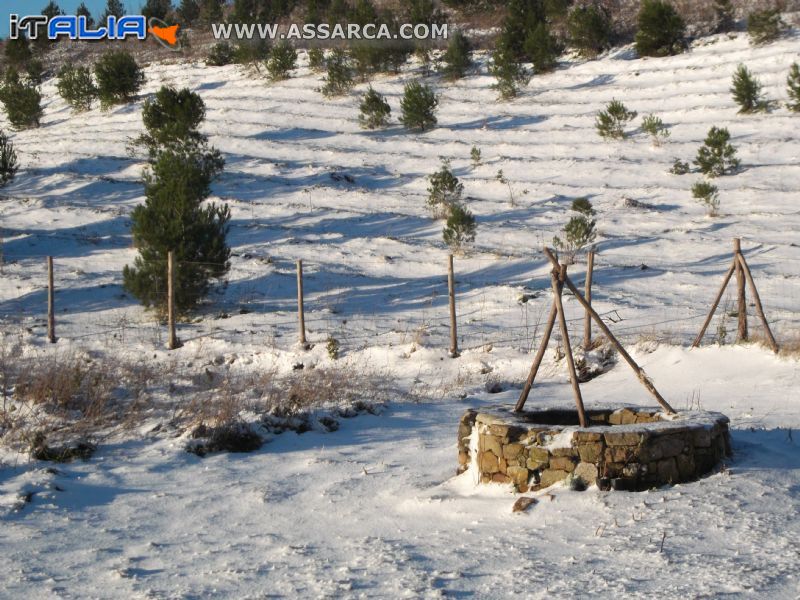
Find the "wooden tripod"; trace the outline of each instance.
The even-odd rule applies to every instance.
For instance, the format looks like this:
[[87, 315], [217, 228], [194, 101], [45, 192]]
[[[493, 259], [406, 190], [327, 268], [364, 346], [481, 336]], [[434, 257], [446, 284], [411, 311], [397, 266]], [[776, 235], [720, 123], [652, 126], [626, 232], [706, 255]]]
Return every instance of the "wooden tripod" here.
[[527, 400], [545, 353], [557, 318], [560, 326], [572, 386], [581, 426], [586, 428], [587, 424], [583, 402], [573, 358], [562, 300], [563, 287], [567, 287], [595, 322], [599, 328], [633, 370], [642, 384], [655, 398], [660, 405], [670, 414], [675, 414], [674, 410], [659, 393], [645, 373], [631, 357], [566, 274], [566, 265], [560, 265], [551, 251], [545, 247], [543, 251], [553, 266], [551, 281], [553, 292], [553, 301], [541, 342], [533, 363], [527, 380], [515, 407], [515, 412], [521, 412]]
[[741, 251], [741, 243], [739, 237], [733, 240], [734, 249], [733, 263], [726, 273], [723, 283], [713, 303], [710, 311], [698, 335], [694, 341], [692, 347], [698, 347], [718, 307], [720, 301], [734, 273], [736, 274], [737, 284], [737, 308], [738, 318], [737, 341], [746, 341], [748, 337], [747, 306], [745, 287], [746, 280], [755, 304], [757, 314], [764, 327], [770, 347], [775, 353], [779, 353], [779, 347], [776, 342], [765, 316], [759, 295], [750, 270], [745, 258]]

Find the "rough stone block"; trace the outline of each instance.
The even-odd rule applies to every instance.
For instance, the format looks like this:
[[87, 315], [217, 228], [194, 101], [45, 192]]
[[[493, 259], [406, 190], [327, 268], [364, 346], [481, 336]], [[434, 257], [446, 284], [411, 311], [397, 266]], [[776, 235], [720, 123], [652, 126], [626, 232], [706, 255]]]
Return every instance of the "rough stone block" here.
[[498, 438], [503, 438], [507, 437], [509, 427], [505, 425], [491, 424], [493, 425], [489, 425], [489, 432], [494, 436]]
[[504, 458], [508, 459], [512, 459], [516, 458], [521, 454], [523, 450], [523, 446], [518, 443], [508, 443], [503, 448], [503, 454]]
[[604, 447], [603, 442], [598, 442], [596, 443], [590, 443], [579, 445], [577, 449], [580, 457], [581, 461], [588, 463], [592, 463], [596, 464], [602, 460]]
[[502, 447], [498, 439], [492, 435], [482, 434], [480, 440], [480, 448], [484, 451], [490, 451], [494, 453], [497, 458], [503, 455], [502, 451]]
[[630, 409], [626, 408], [620, 411], [620, 424], [626, 425], [627, 424], [632, 424], [636, 423], [637, 419], [637, 413]]
[[612, 446], [636, 446], [644, 441], [645, 435], [639, 432], [610, 432], [604, 434], [604, 440], [607, 445]]
[[482, 474], [493, 474], [499, 472], [499, 464], [497, 456], [489, 450], [481, 454], [480, 461], [480, 470]]
[[591, 485], [595, 484], [598, 476], [598, 468], [593, 464], [585, 462], [581, 462], [576, 467], [574, 471], [574, 475], [580, 478], [588, 484]]
[[522, 488], [523, 486], [527, 486], [529, 478], [529, 473], [528, 469], [520, 467], [508, 467], [507, 474], [513, 483], [517, 485], [518, 489]]
[[679, 474], [676, 463], [675, 458], [667, 458], [658, 461], [658, 477], [660, 482], [665, 483], [673, 483], [679, 481]]
[[502, 483], [500, 484], [510, 483], [510, 478], [506, 475], [499, 473], [494, 473], [496, 474], [492, 475], [491, 481], [494, 483]]
[[611, 447], [606, 447], [604, 454], [605, 462], [627, 463], [633, 461], [637, 455], [637, 451], [636, 447], [630, 446], [615, 446]]
[[602, 442], [602, 434], [598, 432], [578, 431], [574, 435], [574, 440], [579, 444], [583, 444], [593, 442]]
[[642, 459], [647, 461], [665, 458], [675, 457], [688, 449], [684, 434], [669, 436], [661, 436], [651, 439], [649, 443], [642, 449]]
[[565, 479], [568, 475], [568, 472], [563, 470], [547, 469], [541, 472], [540, 484], [543, 489]]
[[466, 465], [470, 462], [470, 457], [468, 453], [464, 452], [459, 452], [458, 459], [458, 460], [459, 465]]
[[550, 461], [550, 469], [559, 470], [563, 470], [569, 472], [573, 472], [577, 463], [577, 459], [574, 459], [570, 457], [553, 457]]
[[691, 454], [682, 454], [676, 457], [676, 463], [679, 474], [682, 481], [693, 479], [695, 475], [696, 469], [694, 458]]
[[505, 459], [501, 457], [499, 458], [498, 459], [498, 466], [499, 472], [504, 473], [504, 475], [507, 471], [507, 463]]
[[548, 451], [543, 448], [536, 446], [532, 446], [529, 451], [529, 460], [541, 463], [548, 463], [550, 458]]
[[573, 447], [558, 447], [549, 449], [549, 452], [552, 457], [577, 457], [578, 455], [577, 448]]

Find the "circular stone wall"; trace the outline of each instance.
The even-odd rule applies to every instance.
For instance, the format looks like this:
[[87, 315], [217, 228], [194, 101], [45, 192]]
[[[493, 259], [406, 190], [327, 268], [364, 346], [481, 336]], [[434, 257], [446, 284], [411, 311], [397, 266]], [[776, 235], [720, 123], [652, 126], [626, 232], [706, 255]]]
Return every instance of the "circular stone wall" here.
[[597, 483], [601, 489], [638, 490], [693, 480], [708, 473], [731, 453], [727, 417], [719, 413], [689, 410], [676, 415], [668, 415], [655, 409], [631, 408], [585, 411], [590, 427], [580, 428], [576, 410], [545, 410], [514, 413], [511, 407], [496, 406], [466, 412], [460, 421], [458, 434], [459, 474], [471, 467], [476, 469], [481, 483], [512, 483], [519, 492], [548, 487], [572, 474], [590, 485]]

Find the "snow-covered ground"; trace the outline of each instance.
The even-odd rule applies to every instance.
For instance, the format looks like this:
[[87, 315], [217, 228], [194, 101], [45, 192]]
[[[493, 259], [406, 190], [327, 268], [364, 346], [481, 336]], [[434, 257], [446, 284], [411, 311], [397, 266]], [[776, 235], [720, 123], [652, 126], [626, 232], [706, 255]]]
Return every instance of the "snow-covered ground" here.
[[[164, 352], [164, 332], [121, 288], [121, 268], [133, 260], [128, 214], [142, 199], [141, 164], [126, 155], [126, 141], [141, 131], [140, 104], [73, 116], [48, 81], [42, 129], [12, 134], [24, 168], [0, 200], [4, 263], [0, 291], [4, 344], [21, 340], [23, 356], [74, 350], [198, 363], [236, 355], [238, 368], [290, 370], [295, 361], [326, 366], [325, 337], [340, 339], [346, 360], [387, 372], [420, 403], [392, 403], [383, 415], [344, 420], [339, 432], [280, 435], [254, 454], [198, 457], [183, 452], [185, 439], [149, 433], [160, 417], [103, 445], [89, 462], [59, 465], [53, 474], [44, 465], [4, 452], [0, 476], [2, 595], [40, 597], [359, 596], [513, 595], [706, 597], [722, 594], [797, 598], [799, 559], [800, 454], [797, 448], [799, 367], [796, 357], [777, 357], [755, 345], [687, 349], [731, 260], [731, 238], [740, 237], [778, 341], [797, 343], [800, 320], [799, 117], [780, 107], [767, 115], [739, 116], [727, 88], [740, 61], [760, 77], [770, 98], [783, 101], [788, 67], [800, 54], [798, 37], [754, 49], [743, 36], [706, 38], [684, 56], [635, 61], [629, 48], [534, 79], [518, 100], [500, 104], [484, 70], [455, 84], [440, 84], [439, 128], [411, 135], [395, 124], [388, 131], [364, 132], [357, 125], [357, 94], [328, 101], [317, 90], [321, 78], [301, 67], [290, 81], [272, 84], [237, 67], [208, 68], [200, 64], [161, 64], [148, 67], [147, 93], [166, 83], [196, 89], [209, 107], [205, 130], [227, 159], [226, 173], [213, 192], [233, 208], [231, 274], [199, 321], [179, 326], [183, 349]], [[516, 390], [490, 395], [477, 393], [487, 381], [516, 386], [524, 379], [548, 304], [549, 268], [540, 250], [567, 220], [571, 199], [588, 195], [598, 212], [599, 241], [594, 300], [675, 409], [699, 405], [731, 416], [735, 454], [727, 469], [698, 482], [640, 494], [550, 491], [527, 514], [512, 514], [513, 494], [504, 486], [474, 487], [470, 473], [454, 479], [456, 421], [466, 407], [515, 400]], [[427, 175], [437, 169], [440, 157], [450, 158], [479, 223], [476, 247], [457, 262], [461, 359], [447, 359], [446, 248], [425, 207]], [[744, 169], [714, 182], [721, 190], [721, 216], [708, 219], [688, 189], [700, 176], [667, 173], [675, 158], [691, 161], [711, 125], [729, 127]], [[641, 115], [656, 113], [672, 128], [670, 140], [655, 148], [641, 132], [622, 142], [603, 143], [594, 131], [594, 114], [614, 97]], [[652, 402], [623, 364], [584, 386], [586, 405]], [[44, 344], [44, 256], [56, 257], [59, 344]], [[530, 403], [571, 403], [564, 370], [549, 357]], [[296, 349], [294, 260], [305, 262], [310, 353]], [[417, 71], [373, 81], [397, 115], [402, 87]], [[576, 336], [583, 326], [577, 304], [566, 298]], [[473, 144], [481, 149], [483, 164], [473, 168], [468, 155]], [[515, 202], [495, 176], [500, 168], [511, 183]], [[11, 509], [27, 491], [34, 495], [20, 511]], [[628, 198], [650, 206], [631, 209]]]

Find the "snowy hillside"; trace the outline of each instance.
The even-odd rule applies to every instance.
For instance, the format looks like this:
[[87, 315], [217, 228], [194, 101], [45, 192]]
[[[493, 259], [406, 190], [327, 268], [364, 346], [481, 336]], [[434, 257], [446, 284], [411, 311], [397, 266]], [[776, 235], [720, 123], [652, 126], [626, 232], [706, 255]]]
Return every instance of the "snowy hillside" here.
[[[178, 325], [183, 349], [164, 350], [165, 330], [122, 289], [121, 268], [133, 261], [129, 213], [142, 200], [142, 162], [127, 156], [126, 144], [141, 131], [141, 103], [74, 115], [47, 81], [42, 128], [12, 134], [23, 168], [0, 200], [3, 270], [0, 279], [0, 318], [5, 344], [18, 343], [24, 359], [56, 352], [144, 358], [189, 369], [291, 372], [294, 364], [330, 366], [326, 337], [339, 339], [346, 364], [380, 371], [401, 395], [421, 402], [390, 402], [384, 413], [345, 421], [337, 432], [285, 433], [252, 454], [197, 457], [184, 452], [185, 440], [160, 427], [170, 419], [169, 393], [143, 426], [110, 437], [89, 462], [60, 465], [54, 472], [9, 450], [0, 454], [0, 568], [7, 597], [195, 597], [219, 594], [240, 597], [440, 597], [450, 595], [550, 597], [617, 597], [798, 596], [800, 455], [797, 444], [800, 373], [796, 353], [778, 357], [757, 345], [718, 346], [714, 340], [734, 341], [735, 319], [712, 324], [704, 349], [688, 351], [731, 260], [732, 238], [739, 236], [779, 343], [796, 347], [800, 330], [800, 117], [783, 108], [788, 67], [800, 57], [800, 40], [795, 36], [755, 49], [744, 35], [703, 38], [684, 56], [640, 60], [628, 47], [591, 62], [565, 63], [554, 73], [534, 78], [518, 99], [499, 104], [483, 59], [474, 74], [452, 85], [430, 76], [441, 95], [437, 128], [423, 134], [409, 133], [396, 122], [404, 83], [421, 75], [417, 68], [371, 82], [390, 101], [393, 125], [386, 131], [366, 132], [357, 123], [360, 84], [348, 97], [329, 100], [318, 91], [322, 77], [302, 66], [289, 81], [276, 83], [236, 66], [213, 68], [200, 64], [154, 64], [147, 68], [146, 94], [166, 84], [197, 90], [208, 107], [204, 131], [226, 158], [226, 171], [212, 192], [232, 208], [232, 270], [195, 321]], [[735, 455], [730, 467], [698, 482], [637, 494], [550, 490], [524, 515], [511, 514], [511, 486], [475, 487], [469, 473], [455, 479], [457, 419], [468, 406], [516, 400], [549, 306], [549, 265], [541, 252], [566, 222], [571, 201], [588, 195], [597, 211], [599, 235], [593, 301], [676, 409], [698, 406], [730, 415]], [[450, 159], [479, 225], [475, 245], [456, 262], [461, 359], [447, 359], [447, 248], [425, 205], [427, 178], [442, 158]], [[691, 162], [711, 126], [728, 127], [742, 163], [740, 173], [719, 178], [721, 215], [711, 219], [689, 190], [701, 174], [670, 175], [675, 158]], [[623, 363], [583, 387], [586, 404], [652, 403]], [[739, 63], [747, 64], [780, 107], [765, 115], [739, 116], [728, 87]], [[594, 130], [595, 113], [614, 97], [639, 114], [627, 141], [604, 142]], [[571, 403], [564, 366], [548, 355], [531, 404]], [[295, 262], [304, 260], [309, 352], [296, 347]], [[55, 257], [58, 345], [46, 344], [45, 256]], [[670, 138], [658, 148], [636, 127], [651, 112], [670, 126]], [[576, 337], [582, 330], [582, 311], [569, 295], [564, 299]], [[473, 145], [483, 154], [480, 166], [469, 161]], [[483, 393], [487, 384], [500, 384], [501, 394]], [[584, 265], [570, 270], [580, 283]], [[29, 506], [14, 510], [29, 491]], [[733, 309], [730, 292], [721, 306]]]

